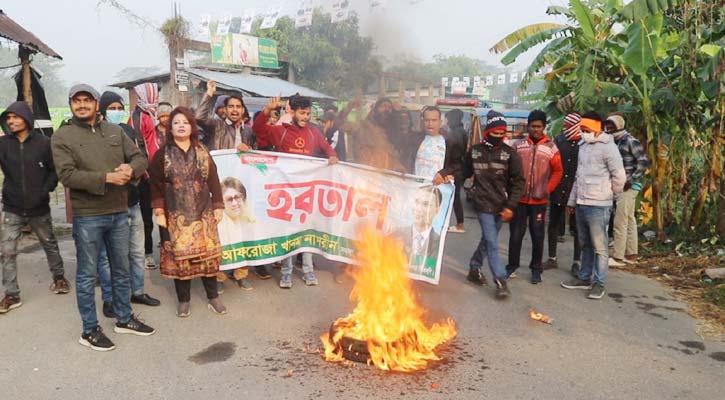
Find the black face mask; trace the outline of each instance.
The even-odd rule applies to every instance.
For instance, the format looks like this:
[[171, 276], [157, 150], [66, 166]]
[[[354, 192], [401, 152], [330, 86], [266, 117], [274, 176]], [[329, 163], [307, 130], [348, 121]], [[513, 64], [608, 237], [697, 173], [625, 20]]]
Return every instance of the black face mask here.
[[503, 139], [503, 137], [498, 137], [488, 136], [486, 139], [487, 142], [494, 146], [499, 146], [501, 143]]

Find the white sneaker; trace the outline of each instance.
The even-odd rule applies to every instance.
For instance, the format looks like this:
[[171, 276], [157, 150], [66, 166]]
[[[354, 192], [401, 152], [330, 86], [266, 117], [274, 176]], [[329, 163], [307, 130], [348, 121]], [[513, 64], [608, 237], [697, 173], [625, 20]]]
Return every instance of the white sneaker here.
[[450, 226], [448, 230], [449, 233], [465, 233], [465, 229], [460, 229], [456, 226]]
[[157, 266], [154, 259], [152, 255], [146, 255], [145, 260], [145, 265], [146, 269], [152, 270], [157, 268]]
[[625, 266], [626, 264], [615, 259], [611, 257], [610, 257], [608, 261], [608, 265], [610, 266], [619, 267]]

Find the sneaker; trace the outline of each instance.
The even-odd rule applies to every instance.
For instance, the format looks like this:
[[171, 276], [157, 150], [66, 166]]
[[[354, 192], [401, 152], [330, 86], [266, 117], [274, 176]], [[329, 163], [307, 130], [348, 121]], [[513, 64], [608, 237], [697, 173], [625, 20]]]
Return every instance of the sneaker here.
[[541, 271], [537, 270], [531, 270], [531, 277], [530, 282], [535, 285], [542, 282]]
[[6, 295], [0, 302], [0, 314], [6, 313], [13, 309], [20, 307], [22, 303], [19, 297]]
[[638, 262], [638, 256], [636, 255], [625, 255], [625, 257], [623, 260], [625, 263], [630, 264], [637, 264]]
[[604, 286], [600, 284], [594, 284], [590, 290], [587, 296], [587, 298], [592, 299], [601, 299], [604, 295], [605, 293]]
[[60, 278], [54, 278], [54, 282], [51, 284], [50, 289], [53, 293], [58, 294], [66, 294], [70, 292], [70, 286], [68, 281], [63, 277], [58, 277]]
[[292, 286], [292, 278], [291, 274], [282, 274], [279, 284], [280, 288], [291, 288]]
[[592, 284], [589, 282], [584, 281], [578, 278], [574, 278], [569, 280], [561, 282], [561, 286], [564, 288], [569, 289], [578, 289], [587, 290], [592, 288]]
[[318, 280], [315, 274], [312, 270], [311, 272], [305, 273], [303, 276], [303, 280], [307, 286], [317, 286], [318, 284]]
[[220, 295], [224, 293], [224, 283], [219, 281], [217, 281], [217, 295], [218, 293]]
[[78, 342], [82, 345], [90, 348], [97, 351], [107, 351], [114, 350], [115, 346], [113, 342], [104, 334], [101, 327], [98, 326], [90, 332], [86, 334], [82, 334]]
[[581, 267], [579, 262], [574, 262], [571, 267], [570, 272], [573, 278], [578, 278], [580, 270]]
[[449, 233], [461, 233], [459, 234], [465, 233], [465, 229], [457, 227], [458, 226], [450, 226], [448, 230]]
[[262, 265], [261, 266], [257, 266], [254, 268], [254, 272], [257, 277], [262, 280], [266, 280], [271, 278], [271, 274], [267, 271], [266, 266]]
[[621, 267], [626, 265], [622, 260], [611, 257], [610, 257], [608, 261], [608, 265], [611, 267]]
[[145, 258], [145, 268], [149, 270], [152, 270], [157, 268], [157, 266], [154, 259], [152, 254], [147, 254]]
[[180, 318], [185, 318], [190, 316], [190, 302], [179, 302], [177, 306], [176, 315]]
[[558, 267], [558, 263], [556, 258], [549, 258], [543, 265], [543, 269], [546, 270], [557, 269]]
[[152, 297], [147, 294], [143, 293], [145, 294], [137, 295], [132, 295], [131, 298], [131, 303], [137, 304], [141, 304], [149, 306], [158, 306], [161, 304], [159, 300]]
[[510, 291], [507, 286], [507, 282], [502, 280], [497, 279], [495, 280], [496, 286], [496, 297], [499, 299], [504, 299], [506, 298], [510, 295]]
[[116, 315], [114, 311], [113, 312], [113, 307], [112, 302], [108, 301], [104, 301], [103, 304], [102, 310], [103, 314], [106, 318], [111, 318], [115, 319]]
[[487, 281], [485, 277], [482, 273], [480, 269], [480, 268], [471, 267], [469, 270], [469, 273], [467, 277], [467, 280], [477, 285], [483, 286], [488, 285]]
[[227, 314], [227, 310], [218, 297], [215, 298], [210, 300], [209, 299], [208, 307], [211, 311], [218, 315], [222, 315]]
[[509, 265], [506, 265], [506, 269], [507, 275], [508, 276], [507, 280], [515, 279], [517, 278], [516, 269], [519, 267], [513, 267]]
[[131, 314], [130, 320], [126, 323], [117, 322], [114, 328], [114, 332], [118, 333], [131, 334], [142, 336], [149, 336], [154, 334], [155, 330], [138, 319], [135, 315]]
[[237, 280], [236, 283], [241, 289], [246, 291], [250, 291], [254, 289], [251, 283], [248, 279], [244, 278]]

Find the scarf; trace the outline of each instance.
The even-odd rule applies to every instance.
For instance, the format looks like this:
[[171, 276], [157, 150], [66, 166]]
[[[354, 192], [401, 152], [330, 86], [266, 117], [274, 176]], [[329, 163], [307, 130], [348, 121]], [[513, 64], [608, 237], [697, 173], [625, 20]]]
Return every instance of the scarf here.
[[133, 87], [138, 99], [136, 104], [143, 111], [151, 115], [154, 120], [155, 126], [157, 117], [156, 112], [159, 99], [159, 95], [158, 88], [156, 83], [143, 83]]

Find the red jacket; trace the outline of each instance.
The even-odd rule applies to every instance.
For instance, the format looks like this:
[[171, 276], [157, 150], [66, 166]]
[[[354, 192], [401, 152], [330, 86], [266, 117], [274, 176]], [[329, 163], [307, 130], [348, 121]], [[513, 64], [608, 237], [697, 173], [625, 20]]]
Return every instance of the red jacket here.
[[324, 136], [316, 128], [309, 125], [302, 127], [292, 124], [283, 123], [283, 125], [273, 126], [267, 124], [269, 116], [262, 112], [256, 119], [253, 126], [253, 130], [257, 136], [260, 147], [264, 144], [274, 145], [275, 151], [310, 156], [319, 156], [323, 154], [327, 157], [337, 157], [337, 153], [329, 144]]
[[[149, 161], [153, 160], [154, 156], [159, 149], [159, 145], [156, 133], [156, 127], [151, 116], [145, 112], [142, 111], [137, 107], [131, 115], [128, 121], [128, 125], [129, 125], [142, 135], [144, 142], [146, 155]], [[133, 120], [140, 120], [137, 127]]]
[[526, 181], [523, 195], [519, 203], [536, 205], [541, 204], [547, 204], [549, 195], [556, 189], [562, 178], [563, 174], [563, 169], [560, 154], [556, 145], [545, 135], [536, 145], [529, 137], [516, 141], [512, 146], [522, 159], [522, 163], [524, 175]]

